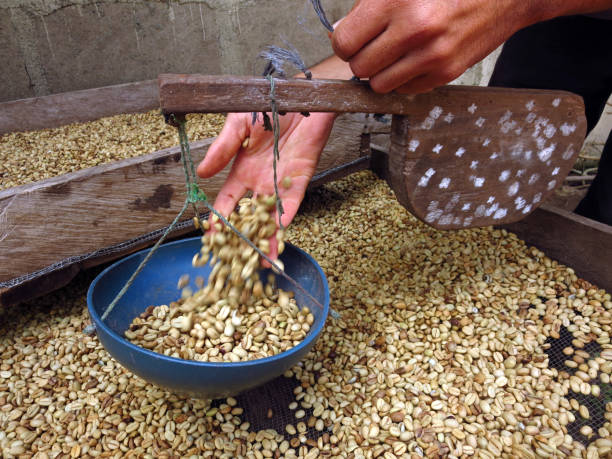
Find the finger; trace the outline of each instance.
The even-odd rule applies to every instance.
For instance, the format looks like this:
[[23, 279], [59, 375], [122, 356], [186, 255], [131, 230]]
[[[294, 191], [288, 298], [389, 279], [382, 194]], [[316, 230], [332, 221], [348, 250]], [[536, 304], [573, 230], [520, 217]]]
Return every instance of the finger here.
[[[293, 191], [289, 190], [287, 195], [281, 197], [283, 213], [280, 219], [283, 228], [286, 228], [291, 222], [296, 215], [304, 195], [305, 186], [298, 185]], [[275, 260], [278, 258], [278, 241], [275, 234], [270, 239], [270, 251], [268, 255], [270, 259]], [[277, 210], [273, 210], [270, 215], [273, 220], [279, 229], [279, 220]], [[261, 263], [263, 267], [271, 267], [270, 263], [262, 258]]]
[[237, 203], [244, 195], [247, 191], [247, 188], [238, 180], [234, 179], [230, 172], [230, 175], [217, 196], [213, 207], [222, 215], [227, 218], [236, 207]]
[[432, 91], [436, 87], [443, 85], [445, 83], [438, 84], [434, 84], [434, 80], [430, 76], [426, 75], [422, 75], [415, 78], [409, 82], [402, 85], [395, 90], [397, 92], [401, 94], [421, 94], [426, 93]]
[[[289, 226], [296, 215], [299, 209], [304, 193], [301, 193], [299, 197], [295, 196], [286, 197], [283, 201], [283, 209], [284, 211], [280, 219], [280, 221], [283, 227]], [[278, 216], [276, 220], [278, 223]]]
[[[279, 228], [279, 223], [277, 209], [270, 211], [270, 218], [277, 224], [277, 229], [273, 235], [269, 239], [269, 251], [266, 255], [272, 260], [276, 260], [278, 257], [278, 241], [276, 235]], [[271, 264], [265, 259], [261, 256], [261, 265], [265, 268], [270, 268]]]
[[[308, 181], [307, 180], [300, 184], [299, 177], [295, 180], [297, 183], [284, 193], [281, 191], [281, 199], [283, 212], [280, 218], [280, 224], [284, 229], [291, 224], [299, 209], [302, 200], [303, 200]], [[279, 219], [276, 209], [271, 215], [279, 228]]]
[[403, 28], [390, 26], [373, 40], [368, 43], [356, 54], [349, 61], [351, 69], [356, 76], [360, 78], [367, 78], [372, 77], [402, 58], [404, 56], [410, 54], [412, 49], [418, 48], [426, 38], [422, 36], [409, 36]]
[[387, 93], [427, 73], [428, 67], [424, 64], [427, 62], [421, 54], [417, 51], [405, 56], [390, 66], [370, 78], [370, 85], [373, 90], [378, 93]]
[[331, 40], [333, 35], [333, 32], [336, 29], [343, 19], [344, 18], [341, 18], [332, 25], [332, 27], [333, 31], [329, 31], [327, 33], [329, 39]]
[[197, 173], [201, 178], [209, 178], [222, 170], [239, 151], [244, 141], [249, 135], [249, 123], [243, 115], [238, 115], [230, 114], [227, 118], [220, 134], [210, 147], [205, 157], [198, 166]]
[[[267, 254], [270, 259], [275, 261], [278, 257], [278, 241], [275, 234], [270, 239], [270, 250], [268, 254]], [[269, 268], [272, 266], [271, 265], [268, 261], [263, 258], [261, 258], [261, 265], [265, 268]]]
[[389, 13], [376, 1], [365, 1], [365, 0], [355, 5], [353, 9], [342, 21], [337, 27], [332, 35], [332, 48], [337, 56], [346, 61], [354, 55], [364, 46], [385, 30], [389, 21]]

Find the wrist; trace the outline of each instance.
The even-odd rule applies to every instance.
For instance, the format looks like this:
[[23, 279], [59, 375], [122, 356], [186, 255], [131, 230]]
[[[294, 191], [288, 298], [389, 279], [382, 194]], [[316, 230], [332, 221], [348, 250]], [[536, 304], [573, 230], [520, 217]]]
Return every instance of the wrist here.
[[[341, 60], [336, 56], [332, 56], [308, 69], [311, 71], [313, 78], [326, 79], [343, 79], [347, 80], [353, 77], [353, 74], [348, 63]], [[294, 76], [296, 78], [305, 78], [304, 73], [300, 73]]]

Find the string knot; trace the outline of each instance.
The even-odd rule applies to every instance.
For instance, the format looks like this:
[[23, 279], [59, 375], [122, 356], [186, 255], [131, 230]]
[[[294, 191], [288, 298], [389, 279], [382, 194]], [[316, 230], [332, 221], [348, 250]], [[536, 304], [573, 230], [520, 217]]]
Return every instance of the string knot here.
[[205, 202], [207, 201], [207, 197], [206, 195], [200, 187], [195, 183], [191, 183], [189, 192], [188, 197], [189, 203]]

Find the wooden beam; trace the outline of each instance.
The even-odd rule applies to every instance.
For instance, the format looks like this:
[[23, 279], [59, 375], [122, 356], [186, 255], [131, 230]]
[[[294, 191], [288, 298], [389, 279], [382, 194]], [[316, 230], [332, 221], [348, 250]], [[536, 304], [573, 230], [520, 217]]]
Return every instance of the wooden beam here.
[[[275, 78], [275, 99], [279, 111], [296, 112], [378, 113], [408, 115], [427, 113], [434, 107], [502, 104], [508, 101], [516, 103], [517, 98], [526, 103], [530, 98], [554, 95], [582, 107], [581, 98], [569, 92], [468, 86], [444, 86], [422, 95], [404, 95], [395, 93], [381, 94], [375, 93], [366, 81], [286, 79]], [[159, 76], [159, 89], [160, 105], [164, 113], [169, 114], [271, 111], [270, 97], [271, 85], [268, 79], [261, 77], [245, 76], [165, 74]], [[545, 111], [553, 111], [555, 107], [539, 107]]]
[[11, 132], [36, 130], [56, 127], [76, 122], [83, 122], [95, 120], [103, 117], [126, 113], [145, 112], [159, 107], [158, 87], [156, 80], [144, 81], [64, 93], [0, 103], [0, 135]]

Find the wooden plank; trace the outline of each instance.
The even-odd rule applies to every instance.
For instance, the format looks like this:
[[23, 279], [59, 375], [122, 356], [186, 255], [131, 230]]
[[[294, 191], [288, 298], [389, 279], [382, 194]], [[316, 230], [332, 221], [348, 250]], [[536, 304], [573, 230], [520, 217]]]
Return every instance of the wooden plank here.
[[71, 123], [91, 121], [103, 117], [126, 113], [145, 112], [159, 107], [158, 87], [156, 79], [138, 82], [97, 88], [0, 103], [0, 135], [11, 132], [35, 130], [57, 127]]
[[[179, 147], [174, 147], [149, 154], [91, 168], [0, 192], [0, 211], [4, 215], [0, 226], [0, 282], [23, 276], [46, 267], [66, 258], [83, 255], [150, 232], [170, 223], [184, 202], [184, 180]], [[201, 159], [212, 141], [208, 139], [193, 143], [192, 152], [195, 158]], [[206, 191], [210, 189], [213, 196], [226, 176], [221, 174], [204, 184]], [[7, 264], [8, 256], [14, 261]]]
[[[279, 111], [292, 112], [310, 111], [315, 112], [360, 113], [415, 114], [426, 108], [428, 112], [435, 106], [445, 107], [451, 104], [484, 105], [498, 104], [499, 100], [525, 103], [541, 95], [552, 95], [581, 104], [581, 98], [568, 92], [539, 90], [462, 86], [447, 86], [438, 88], [426, 94], [414, 95], [404, 95], [395, 93], [379, 94], [371, 90], [367, 81], [328, 80], [322, 79], [275, 79], [275, 97]], [[160, 105], [164, 113], [169, 114], [235, 112], [270, 111], [270, 81], [262, 77], [245, 76], [164, 74], [159, 76], [159, 87]], [[552, 112], [556, 107], [541, 107], [544, 116], [547, 111]]]
[[[62, 264], [84, 263], [82, 258], [103, 248], [112, 247], [169, 225], [184, 202], [184, 177], [178, 146], [146, 155], [96, 167], [0, 192], [0, 289], [14, 288], [40, 271], [55, 265], [60, 269]], [[344, 115], [337, 120], [316, 172], [320, 174], [359, 159], [364, 118], [360, 115]], [[210, 198], [214, 199], [228, 172], [228, 168], [211, 179], [200, 182], [202, 187]], [[212, 139], [192, 143], [193, 160], [198, 162], [203, 158]], [[4, 292], [6, 299], [10, 296], [8, 292]], [[190, 212], [185, 219], [191, 218]]]
[[[14, 305], [51, 292], [66, 285], [81, 271], [106, 263], [111, 262], [147, 247], [152, 246], [168, 227], [156, 231], [102, 250], [79, 257], [75, 260], [62, 260], [54, 266], [50, 266], [37, 273], [32, 273], [28, 279], [23, 279], [10, 287], [0, 288], [0, 307]], [[314, 175], [308, 187], [309, 190], [356, 172], [367, 169], [369, 165], [370, 156], [364, 156]], [[200, 234], [189, 221], [183, 221], [178, 224], [170, 235], [167, 240], [169, 242], [177, 238]], [[10, 282], [5, 282], [0, 285], [10, 285]]]
[[544, 204], [540, 208], [524, 219], [518, 222], [501, 226], [505, 229], [514, 233], [528, 244], [532, 245], [541, 250], [548, 256], [575, 270], [579, 276], [605, 290], [612, 291], [612, 227], [583, 217], [559, 208]]
[[[81, 271], [113, 261], [150, 246], [162, 235], [166, 228], [161, 229], [134, 239], [81, 256], [62, 260], [37, 272], [32, 273], [21, 278], [14, 279], [15, 282], [8, 281], [0, 284], [0, 300], [0, 307], [11, 306], [54, 291], [66, 285]], [[167, 242], [196, 233], [190, 222], [180, 222], [167, 239]]]

